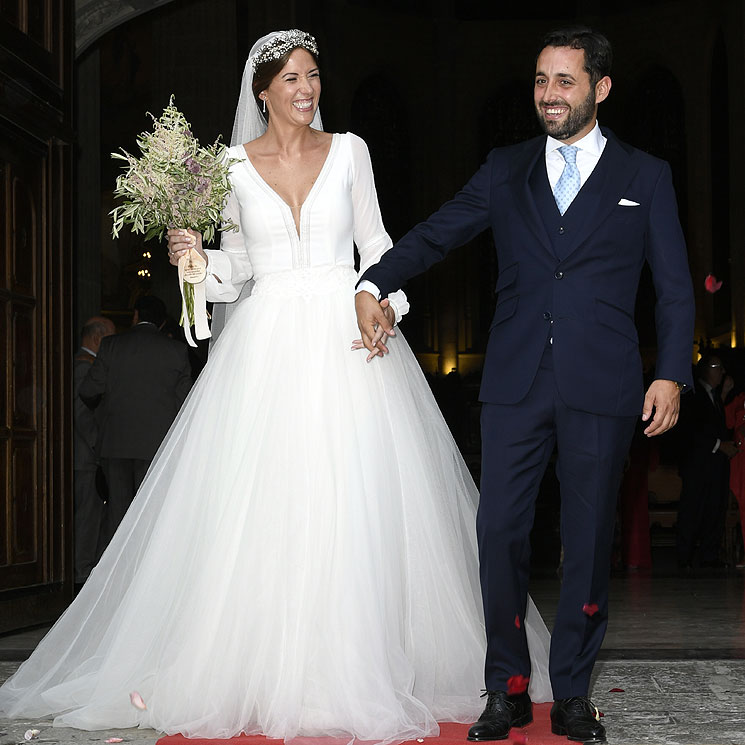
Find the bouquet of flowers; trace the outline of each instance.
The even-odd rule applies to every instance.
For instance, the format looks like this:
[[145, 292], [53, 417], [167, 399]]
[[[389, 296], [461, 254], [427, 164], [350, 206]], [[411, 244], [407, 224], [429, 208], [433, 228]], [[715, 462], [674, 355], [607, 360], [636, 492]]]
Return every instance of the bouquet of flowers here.
[[[114, 195], [123, 201], [110, 213], [113, 219], [112, 235], [116, 238], [125, 224], [131, 225], [134, 233], [143, 233], [146, 240], [155, 237], [161, 239], [169, 228], [186, 228], [201, 232], [205, 242], [212, 242], [217, 230], [238, 230], [237, 226], [231, 223], [220, 225], [222, 211], [231, 189], [228, 170], [237, 159], [225, 158], [225, 149], [218, 139], [210, 146], [202, 147], [192, 133], [189, 123], [175, 105], [173, 95], [159, 119], [153, 117], [153, 132], [142, 132], [136, 140], [142, 154], [139, 158], [121, 149], [121, 153], [112, 153], [112, 158], [125, 161], [125, 171], [117, 177]], [[193, 345], [189, 326], [196, 325], [196, 338], [207, 338], [210, 334], [206, 319], [206, 303], [203, 284], [206, 274], [204, 260], [193, 250], [179, 261], [179, 278], [183, 300], [181, 320], [188, 342]]]

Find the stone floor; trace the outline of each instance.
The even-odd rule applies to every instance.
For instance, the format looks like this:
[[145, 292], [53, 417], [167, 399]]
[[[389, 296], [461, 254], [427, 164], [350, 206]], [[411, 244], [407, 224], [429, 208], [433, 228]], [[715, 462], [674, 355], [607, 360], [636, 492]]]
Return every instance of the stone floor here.
[[[745, 745], [745, 577], [742, 572], [678, 574], [664, 571], [653, 574], [629, 574], [613, 577], [611, 591], [611, 621], [594, 677], [592, 698], [603, 713], [611, 745]], [[0, 719], [0, 745], [25, 744], [24, 731], [33, 728], [41, 730], [35, 742], [57, 745], [81, 745], [121, 736], [126, 743], [154, 745], [158, 734], [149, 730], [86, 732], [52, 727], [49, 721], [12, 721]], [[10, 675], [38, 641], [44, 630], [38, 630], [0, 638], [0, 681]], [[550, 629], [560, 582], [548, 574], [532, 583], [532, 594]]]

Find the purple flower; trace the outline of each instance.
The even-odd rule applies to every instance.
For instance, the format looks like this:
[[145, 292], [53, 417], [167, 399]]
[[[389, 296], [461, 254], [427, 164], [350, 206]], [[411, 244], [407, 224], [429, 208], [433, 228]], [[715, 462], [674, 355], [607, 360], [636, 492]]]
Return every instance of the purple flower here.
[[200, 178], [196, 186], [196, 191], [201, 194], [202, 193], [206, 190], [208, 183], [207, 179], [201, 178]]
[[190, 156], [185, 162], [187, 169], [190, 173], [195, 174], [200, 173], [201, 167], [198, 162], [197, 162]]

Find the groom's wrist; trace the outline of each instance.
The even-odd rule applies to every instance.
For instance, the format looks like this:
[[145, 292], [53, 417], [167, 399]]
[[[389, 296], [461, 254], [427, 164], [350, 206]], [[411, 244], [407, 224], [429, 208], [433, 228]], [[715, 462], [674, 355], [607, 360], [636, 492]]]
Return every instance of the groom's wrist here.
[[381, 297], [381, 293], [377, 286], [373, 283], [367, 280], [362, 280], [359, 284], [356, 289], [356, 294], [360, 292], [365, 291], [369, 293], [379, 301], [380, 301]]

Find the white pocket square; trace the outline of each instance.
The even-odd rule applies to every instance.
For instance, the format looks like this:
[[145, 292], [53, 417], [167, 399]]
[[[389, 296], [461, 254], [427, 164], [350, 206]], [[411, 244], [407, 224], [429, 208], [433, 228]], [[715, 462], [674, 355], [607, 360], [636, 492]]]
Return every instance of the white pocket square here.
[[639, 206], [641, 205], [637, 202], [623, 198], [618, 202], [619, 207], [620, 206]]

